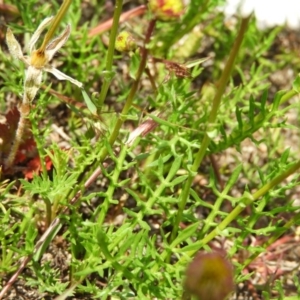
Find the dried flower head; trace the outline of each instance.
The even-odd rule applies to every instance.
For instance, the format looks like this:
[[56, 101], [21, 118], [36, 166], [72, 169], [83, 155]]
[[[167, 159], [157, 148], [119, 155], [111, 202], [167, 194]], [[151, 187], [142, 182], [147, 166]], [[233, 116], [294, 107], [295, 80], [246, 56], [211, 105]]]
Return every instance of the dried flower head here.
[[197, 297], [197, 299], [204, 300], [224, 300], [232, 292], [234, 288], [233, 277], [233, 270], [232, 266], [225, 258], [221, 253], [217, 252], [213, 253], [199, 253], [190, 264], [187, 269], [186, 273], [185, 288], [187, 292]]
[[6, 39], [9, 50], [13, 57], [22, 61], [27, 66], [24, 85], [24, 91], [27, 99], [23, 99], [23, 103], [28, 103], [33, 100], [39, 88], [42, 78], [42, 70], [53, 74], [58, 80], [67, 80], [81, 88], [83, 87], [83, 84], [61, 72], [49, 64], [49, 63], [55, 54], [65, 43], [68, 39], [70, 34], [70, 26], [68, 25], [61, 35], [60, 35], [46, 45], [45, 51], [35, 49], [35, 45], [44, 29], [51, 23], [53, 17], [49, 17], [44, 19], [32, 36], [28, 46], [30, 55], [25, 57], [22, 52], [21, 47], [10, 29], [7, 30]]
[[174, 20], [181, 16], [183, 13], [184, 6], [182, 1], [180, 0], [149, 0], [149, 8], [156, 18], [162, 21], [169, 21]]
[[26, 65], [26, 69], [24, 83], [24, 91], [22, 101], [18, 107], [20, 114], [18, 125], [12, 145], [8, 156], [5, 160], [4, 165], [6, 169], [9, 169], [12, 165], [15, 159], [17, 151], [21, 143], [26, 124], [26, 120], [30, 112], [30, 105], [36, 95], [42, 80], [42, 72], [45, 71], [51, 73], [60, 80], [67, 80], [81, 88], [84, 87], [82, 83], [66, 75], [50, 65], [51, 60], [55, 54], [65, 43], [68, 39], [70, 34], [70, 26], [68, 25], [61, 35], [49, 42], [45, 38], [43, 46], [36, 50], [35, 46], [42, 32], [52, 21], [53, 17], [44, 19], [32, 36], [28, 46], [29, 50], [29, 56], [24, 56], [22, 52], [21, 47], [9, 27], [6, 34], [6, 39], [9, 50], [13, 57], [21, 61]]

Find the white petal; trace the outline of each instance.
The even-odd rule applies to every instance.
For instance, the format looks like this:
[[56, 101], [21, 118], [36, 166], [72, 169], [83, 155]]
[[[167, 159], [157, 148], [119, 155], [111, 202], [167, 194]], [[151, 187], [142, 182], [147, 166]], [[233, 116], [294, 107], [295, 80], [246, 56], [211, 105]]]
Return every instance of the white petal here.
[[225, 15], [228, 16], [232, 16], [237, 12], [239, 8], [241, 3], [240, 2], [242, 1], [238, 0], [228, 0], [225, 5], [224, 10]]
[[46, 50], [46, 54], [49, 62], [52, 58], [53, 58], [54, 54], [63, 46], [68, 39], [70, 34], [70, 25], [68, 25], [62, 34], [53, 40], [47, 45]]
[[48, 65], [48, 66], [44, 68], [44, 70], [54, 75], [57, 79], [62, 80], [67, 80], [74, 84], [80, 88], [82, 88], [84, 84], [63, 73], [59, 71], [59, 70]]
[[226, 16], [231, 15], [235, 12], [241, 14], [239, 15], [243, 17], [247, 17], [253, 11], [257, 21], [258, 28], [263, 29], [269, 27], [279, 26], [286, 25], [294, 29], [300, 28], [300, 0], [226, 0], [224, 12]]
[[28, 45], [30, 53], [31, 52], [36, 48], [34, 47], [41, 34], [46, 27], [50, 24], [53, 18], [54, 17], [49, 17], [45, 19], [44, 19], [40, 25], [38, 27], [32, 36]]
[[[288, 27], [295, 30], [298, 28], [300, 28], [300, 8], [295, 10], [295, 6], [291, 6], [287, 7], [287, 16], [286, 20], [287, 24]], [[299, 2], [298, 6], [300, 4]]]
[[8, 28], [7, 31], [6, 36], [6, 40], [9, 50], [10, 53], [13, 57], [23, 61], [25, 61], [25, 59], [23, 55], [22, 50], [20, 45], [16, 39], [12, 31]]
[[250, 16], [250, 15], [255, 9], [255, 4], [256, 0], [251, 1], [251, 2], [246, 0], [244, 1], [243, 1], [239, 9], [241, 16], [245, 18], [249, 16]]

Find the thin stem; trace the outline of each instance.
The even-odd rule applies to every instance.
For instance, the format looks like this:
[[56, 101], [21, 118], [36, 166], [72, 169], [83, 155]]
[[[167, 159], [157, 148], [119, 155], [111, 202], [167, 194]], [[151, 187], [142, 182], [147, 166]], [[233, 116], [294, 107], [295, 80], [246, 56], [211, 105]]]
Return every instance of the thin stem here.
[[[146, 33], [144, 42], [144, 46], [141, 50], [141, 61], [137, 72], [136, 79], [133, 83], [129, 94], [126, 100], [126, 102], [120, 115], [116, 123], [112, 133], [109, 139], [109, 143], [112, 147], [118, 136], [121, 127], [125, 120], [127, 114], [132, 105], [133, 100], [139, 85], [140, 80], [143, 73], [145, 69], [146, 64], [148, 55], [148, 49], [146, 48], [150, 41], [151, 36], [156, 24], [156, 20], [151, 20], [148, 26], [147, 32]], [[98, 167], [89, 175], [87, 180], [85, 186], [86, 187], [98, 177], [102, 170]], [[107, 155], [108, 151], [106, 147], [103, 147], [97, 160], [97, 164], [103, 162]], [[79, 190], [73, 198], [75, 203], [82, 193]]]
[[216, 236], [219, 232], [224, 230], [232, 221], [236, 219], [239, 214], [246, 208], [245, 201], [247, 205], [253, 204], [252, 203], [257, 200], [268, 192], [274, 187], [285, 180], [288, 177], [294, 173], [300, 168], [300, 160], [294, 164], [288, 169], [284, 172], [259, 189], [258, 191], [254, 193], [251, 199], [243, 197], [241, 197], [240, 202], [240, 203], [222, 222], [211, 232], [201, 241], [202, 245], [206, 244]]
[[294, 90], [291, 90], [289, 91], [281, 97], [280, 101], [280, 105], [284, 104], [286, 102], [290, 99], [300, 93], [298, 93], [298, 92]]
[[[155, 27], [156, 20], [151, 20], [149, 24], [147, 32], [145, 37], [144, 46], [141, 51], [141, 60], [138, 71], [137, 72], [136, 79], [133, 83], [129, 94], [126, 100], [126, 102], [118, 119], [116, 123], [112, 133], [109, 139], [109, 144], [112, 146], [116, 140], [119, 134], [120, 129], [125, 120], [129, 110], [131, 108], [133, 100], [139, 85], [141, 77], [144, 71], [146, 65], [148, 53], [148, 49], [146, 48], [150, 40], [153, 31]], [[103, 148], [102, 153], [101, 151], [99, 159], [101, 163], [105, 158], [106, 157], [108, 152], [106, 148]]]
[[297, 171], [300, 167], [300, 159], [299, 161], [295, 163], [289, 168], [281, 174], [272, 180], [268, 183], [263, 186], [263, 187], [253, 194], [253, 201], [257, 200], [258, 199], [271, 189], [280, 183], [288, 177]]
[[[257, 114], [254, 118], [253, 125], [252, 124], [244, 123], [242, 127], [242, 132], [248, 132], [248, 134], [243, 136], [240, 135], [240, 131], [238, 132], [233, 132], [228, 139], [227, 143], [221, 142], [218, 146], [214, 151], [215, 152], [224, 150], [235, 144], [239, 143], [247, 137], [250, 133], [255, 131], [263, 126], [263, 124], [268, 122], [275, 114], [276, 116], [277, 109], [274, 109], [274, 102], [273, 104], [269, 110], [269, 114], [265, 115], [261, 112]], [[285, 103], [293, 97], [300, 93], [294, 90], [291, 90], [287, 92], [280, 98], [279, 105], [281, 105]]]
[[[46, 206], [46, 226], [44, 227], [48, 228], [51, 223], [52, 219], [52, 207], [51, 202], [48, 197], [44, 197], [44, 202]], [[54, 209], [53, 210], [54, 212]]]
[[234, 66], [234, 63], [243, 40], [248, 24], [250, 17], [243, 19], [239, 30], [238, 35], [232, 49], [218, 84], [218, 88], [215, 96], [213, 100], [212, 110], [211, 111], [208, 120], [207, 129], [200, 147], [193, 164], [191, 168], [191, 171], [182, 191], [178, 210], [173, 229], [171, 235], [171, 242], [175, 239], [178, 231], [179, 225], [182, 219], [183, 213], [189, 194], [190, 189], [195, 175], [205, 155], [210, 142], [210, 138], [209, 133], [213, 130], [215, 121], [217, 117], [217, 113], [227, 84], [230, 78], [231, 72]]
[[60, 220], [58, 217], [54, 219], [50, 225], [36, 244], [35, 247], [34, 251], [31, 253], [26, 257], [22, 259], [21, 259], [18, 270], [14, 273], [7, 283], [5, 284], [0, 292], [0, 300], [1, 298], [2, 300], [6, 293], [7, 293], [18, 278], [18, 277], [22, 272], [34, 255], [34, 254], [38, 252], [45, 242], [53, 232], [55, 232], [60, 225]]
[[[132, 105], [133, 100], [139, 85], [140, 80], [143, 73], [145, 69], [148, 55], [148, 49], [146, 48], [150, 41], [151, 36], [155, 27], [156, 21], [155, 19], [149, 22], [148, 28], [146, 32], [143, 48], [141, 48], [141, 61], [137, 72], [136, 79], [133, 83], [131, 89], [119, 118], [117, 120], [112, 133], [109, 139], [109, 143], [112, 147], [119, 134], [120, 129], [125, 120], [127, 114]], [[107, 147], [103, 147], [98, 159], [97, 158], [97, 163], [102, 163], [105, 159], [108, 153]], [[94, 169], [87, 177], [87, 182], [96, 178], [100, 174], [101, 170], [97, 167], [95, 171]], [[75, 196], [76, 200], [82, 194], [78, 191]]]
[[[118, 30], [118, 28], [120, 17], [122, 10], [123, 0], [117, 0], [115, 6], [113, 21], [112, 27], [109, 39], [109, 43], [106, 60], [106, 71], [110, 73], [112, 72], [113, 59], [115, 47], [115, 43]], [[105, 78], [102, 86], [100, 94], [99, 101], [97, 104], [98, 111], [100, 109], [104, 102], [111, 82], [111, 78], [107, 79]]]
[[46, 47], [49, 43], [51, 39], [52, 39], [54, 35], [56, 30], [64, 16], [68, 9], [72, 1], [73, 0], [64, 0], [58, 12], [52, 21], [50, 27], [45, 36], [42, 44], [38, 51], [43, 52], [45, 51]]
[[114, 198], [113, 197], [115, 190], [117, 186], [116, 184], [119, 178], [122, 168], [127, 152], [127, 147], [125, 144], [123, 148], [122, 148], [118, 157], [117, 164], [116, 164], [114, 173], [111, 178], [111, 183], [113, 184], [110, 184], [108, 190], [107, 190], [105, 198], [101, 206], [101, 210], [99, 214], [97, 222], [99, 227], [100, 225], [101, 227], [104, 221], [111, 202], [109, 201]]
[[[42, 158], [46, 158], [45, 149], [41, 143], [40, 142], [39, 138], [35, 138], [36, 145], [38, 152], [38, 154], [40, 158], [40, 162], [42, 170], [42, 172], [43, 176], [47, 176], [46, 160]], [[32, 125], [32, 122], [31, 123]]]

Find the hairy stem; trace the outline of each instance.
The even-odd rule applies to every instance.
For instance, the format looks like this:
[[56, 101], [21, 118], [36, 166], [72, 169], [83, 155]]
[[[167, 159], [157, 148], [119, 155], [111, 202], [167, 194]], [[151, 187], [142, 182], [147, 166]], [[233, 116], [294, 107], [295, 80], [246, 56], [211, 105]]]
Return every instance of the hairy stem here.
[[20, 119], [19, 120], [18, 125], [13, 143], [11, 147], [9, 155], [5, 161], [4, 165], [6, 169], [10, 168], [12, 166], [16, 156], [16, 154], [21, 143], [26, 125], [26, 121], [29, 114], [29, 105], [23, 103], [19, 108], [20, 115]]

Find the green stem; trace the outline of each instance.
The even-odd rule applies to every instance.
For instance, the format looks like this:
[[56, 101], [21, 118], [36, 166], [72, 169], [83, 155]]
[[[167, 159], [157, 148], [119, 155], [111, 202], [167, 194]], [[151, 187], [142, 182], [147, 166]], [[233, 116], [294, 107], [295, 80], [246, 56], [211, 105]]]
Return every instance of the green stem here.
[[111, 183], [108, 188], [105, 198], [100, 208], [101, 211], [100, 211], [97, 222], [99, 227], [101, 227], [104, 222], [108, 210], [111, 203], [111, 199], [113, 199], [113, 197], [115, 190], [118, 186], [117, 183], [120, 176], [127, 152], [127, 147], [128, 146], [124, 145], [120, 152], [114, 171], [114, 173], [111, 178]]
[[294, 163], [291, 167], [281, 174], [272, 180], [268, 183], [263, 186], [263, 187], [253, 194], [253, 199], [254, 201], [258, 199], [275, 186], [282, 182], [284, 180], [289, 176], [296, 172], [300, 166], [300, 159], [298, 162]]
[[284, 104], [286, 102], [293, 97], [299, 93], [294, 90], [291, 90], [289, 91], [281, 97], [280, 101], [280, 105]]
[[[255, 132], [260, 128], [262, 127], [264, 123], [266, 123], [273, 118], [277, 111], [274, 106], [274, 102], [268, 111], [270, 112], [266, 115], [260, 112], [254, 117], [254, 121], [253, 124], [246, 124], [248, 123], [243, 124], [242, 131], [245, 134], [242, 134], [242, 136], [240, 131], [236, 132], [234, 132], [230, 135], [226, 141], [221, 141], [218, 145], [213, 151], [213, 153], [219, 152], [229, 148], [230, 147], [237, 144], [241, 143], [245, 138], [250, 136], [253, 132]], [[299, 93], [294, 90], [291, 90], [287, 92], [280, 98], [279, 105], [281, 105], [285, 103], [293, 97]]]
[[217, 114], [221, 101], [223, 95], [227, 84], [230, 78], [231, 72], [234, 66], [234, 63], [243, 40], [248, 24], [250, 17], [243, 19], [239, 30], [238, 35], [232, 49], [227, 62], [220, 79], [218, 84], [218, 88], [215, 96], [213, 100], [212, 110], [211, 111], [208, 120], [207, 129], [200, 147], [193, 164], [191, 168], [191, 171], [181, 194], [181, 198], [177, 215], [175, 221], [173, 229], [171, 235], [171, 242], [175, 239], [178, 231], [179, 225], [182, 219], [183, 213], [189, 194], [190, 189], [195, 175], [205, 155], [210, 142], [210, 138], [209, 134], [213, 129]]
[[[145, 38], [144, 46], [141, 51], [141, 61], [137, 72], [136, 79], [133, 83], [129, 94], [126, 100], [126, 102], [118, 119], [116, 123], [112, 133], [109, 139], [109, 144], [112, 146], [116, 140], [119, 134], [120, 129], [124, 122], [128, 113], [128, 112], [132, 105], [133, 100], [139, 85], [141, 77], [144, 71], [146, 65], [148, 54], [148, 49], [146, 48], [150, 40], [153, 31], [155, 26], [156, 20], [151, 20], [149, 24], [147, 32]], [[105, 158], [106, 157], [108, 152], [105, 146], [100, 154], [99, 161], [102, 162]]]
[[40, 160], [41, 167], [42, 169], [42, 173], [45, 178], [47, 178], [47, 173], [46, 162], [45, 157], [46, 159], [45, 151], [45, 147], [40, 143], [40, 139], [35, 137], [36, 146], [37, 146], [38, 153]]
[[44, 227], [48, 228], [51, 223], [52, 219], [52, 208], [51, 201], [48, 199], [50, 198], [44, 197], [44, 202], [46, 206], [46, 226]]
[[[122, 10], [123, 0], [117, 0], [115, 6], [112, 28], [110, 33], [108, 51], [107, 50], [106, 65], [106, 71], [110, 73], [112, 72], [113, 59], [114, 55], [116, 36], [117, 36], [118, 28], [120, 17]], [[103, 83], [100, 94], [99, 100], [100, 101], [96, 104], [99, 111], [104, 102], [111, 82], [111, 79], [107, 79], [105, 78], [103, 82]]]
[[53, 37], [57, 28], [68, 9], [72, 1], [73, 0], [64, 0], [58, 12], [52, 21], [50, 27], [45, 36], [42, 44], [38, 51], [40, 51], [44, 52], [48, 44]]
[[295, 163], [292, 166], [259, 189], [258, 191], [253, 194], [251, 198], [247, 197], [241, 197], [239, 202], [240, 204], [236, 207], [231, 212], [218, 226], [201, 240], [198, 246], [199, 246], [197, 250], [191, 251], [193, 252], [188, 254], [192, 255], [214, 238], [228, 226], [232, 221], [236, 219], [239, 214], [245, 209], [246, 205], [250, 205], [268, 192], [274, 187], [285, 180], [288, 177], [297, 171], [300, 167], [300, 160]]
[[[148, 54], [147, 45], [149, 44], [151, 36], [156, 24], [156, 20], [151, 20], [148, 26], [148, 29], [145, 36], [144, 45], [141, 51], [141, 61], [137, 72], [136, 79], [133, 83], [125, 104], [119, 118], [118, 119], [110, 136], [108, 141], [111, 146], [114, 144], [119, 134], [120, 129], [125, 120], [126, 116], [128, 112], [131, 107], [133, 100], [139, 85], [140, 80], [145, 68], [147, 60]], [[97, 160], [92, 163], [97, 164], [102, 163], [105, 159], [108, 153], [107, 147], [103, 147]], [[95, 170], [91, 170], [87, 177], [87, 178], [91, 178], [91, 177]]]

